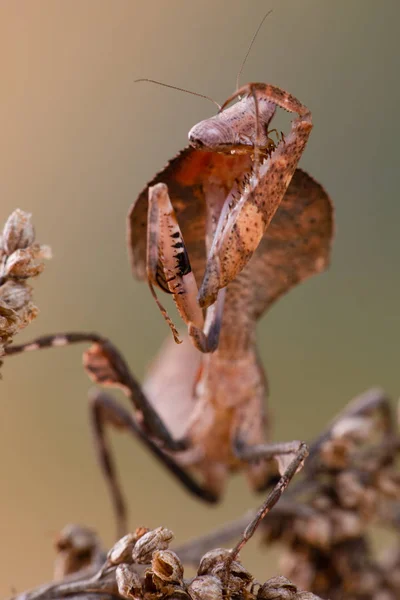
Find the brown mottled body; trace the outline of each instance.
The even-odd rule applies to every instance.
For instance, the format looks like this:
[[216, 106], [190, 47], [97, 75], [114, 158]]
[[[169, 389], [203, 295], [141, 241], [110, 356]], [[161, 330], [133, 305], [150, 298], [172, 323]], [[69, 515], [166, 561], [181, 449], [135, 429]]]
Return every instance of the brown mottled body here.
[[[203, 354], [192, 348], [187, 339], [180, 347], [171, 342], [163, 349], [144, 386], [150, 400], [175, 437], [185, 435], [190, 441], [189, 449], [174, 456], [180, 464], [193, 468], [201, 477], [205, 486], [217, 496], [222, 493], [229, 470], [244, 469], [253, 488], [260, 489], [264, 486], [271, 468], [267, 461], [252, 463], [238, 458], [235, 448], [238, 441], [246, 447], [265, 444], [267, 423], [264, 409], [267, 385], [263, 369], [258, 358], [256, 346], [256, 325], [259, 318], [281, 295], [306, 278], [325, 269], [328, 263], [333, 229], [332, 207], [329, 198], [320, 185], [302, 171], [297, 170], [275, 216], [248, 264], [227, 288], [218, 347], [214, 353]], [[192, 269], [197, 278], [204, 264], [208, 243], [199, 241]], [[208, 205], [203, 202], [197, 204], [197, 213], [191, 216], [195, 232], [199, 222], [206, 223]], [[183, 218], [181, 226], [184, 232], [188, 225]], [[166, 385], [166, 370], [170, 375]], [[162, 366], [164, 357], [168, 367]]]
[[[299, 461], [306, 451], [299, 443], [266, 444], [266, 419], [264, 408], [267, 386], [263, 369], [258, 359], [255, 332], [257, 320], [283, 294], [308, 277], [323, 270], [328, 265], [333, 231], [332, 207], [329, 197], [320, 185], [296, 166], [311, 129], [311, 113], [294, 98], [273, 86], [251, 84], [241, 90], [246, 95], [238, 103], [215, 117], [194, 127], [190, 134], [191, 146], [182, 151], [141, 193], [130, 211], [128, 241], [134, 275], [140, 279], [147, 279], [155, 297], [154, 286], [172, 293], [193, 344], [186, 340], [183, 346], [169, 343], [158, 356], [143, 387], [139, 385], [119, 351], [109, 340], [97, 334], [79, 332], [46, 336], [20, 346], [7, 346], [6, 354], [86, 341], [93, 345], [84, 355], [84, 366], [95, 383], [121, 388], [131, 401], [133, 412], [128, 411], [105, 392], [96, 390], [90, 394], [90, 413], [98, 458], [112, 497], [120, 535], [127, 529], [126, 510], [106, 434], [108, 426], [128, 432], [137, 437], [190, 492], [208, 502], [215, 502], [222, 494], [229, 471], [244, 469], [253, 488], [260, 489], [269, 483], [270, 460], [279, 456], [279, 469], [283, 472], [295, 453]], [[268, 127], [278, 105], [298, 114], [288, 136], [275, 146], [270, 137]], [[176, 341], [179, 335], [169, 320]]]
[[[174, 242], [179, 236], [179, 249], [184, 247], [200, 292], [198, 298], [200, 305], [209, 306], [217, 297], [220, 303], [221, 288], [227, 286], [220, 326], [218, 348], [211, 354], [192, 353], [187, 344], [177, 350], [169, 345], [162, 353], [175, 357], [166, 359], [175, 376], [167, 390], [157, 379], [164, 380], [166, 369], [153, 372], [149, 383], [145, 386], [154, 405], [176, 435], [185, 435], [190, 441], [190, 449], [175, 456], [180, 463], [194, 468], [201, 475], [205, 486], [217, 496], [221, 495], [228, 471], [244, 467], [253, 488], [265, 486], [269, 466], [266, 462], [250, 463], [238, 458], [234, 445], [259, 446], [266, 443], [266, 422], [264, 407], [267, 388], [265, 376], [257, 356], [255, 329], [257, 320], [277, 298], [297, 283], [327, 266], [333, 229], [331, 204], [323, 189], [307, 175], [296, 168], [312, 127], [310, 112], [297, 99], [276, 87], [263, 84], [250, 84], [238, 91], [245, 96], [238, 103], [194, 127], [189, 134], [191, 146], [182, 152], [144, 189], [131, 209], [128, 224], [128, 238], [133, 272], [139, 279], [146, 278], [145, 255], [149, 237], [146, 232], [164, 225], [151, 217], [154, 195], [170, 196], [170, 212], [173, 217]], [[163, 249], [158, 246], [151, 249], [158, 264], [156, 286], [172, 293], [194, 343], [202, 352], [210, 352], [206, 344], [199, 344], [190, 317], [181, 309], [185, 290], [177, 296], [169, 282], [179, 277], [173, 261], [167, 260]], [[288, 136], [275, 147], [271, 142], [268, 128], [277, 106], [299, 113]], [[185, 377], [179, 368], [184, 352], [199, 370], [189, 381], [177, 404], [174, 382]], [[175, 410], [183, 410], [187, 424], [184, 428], [176, 418]], [[211, 320], [208, 307], [205, 322]]]

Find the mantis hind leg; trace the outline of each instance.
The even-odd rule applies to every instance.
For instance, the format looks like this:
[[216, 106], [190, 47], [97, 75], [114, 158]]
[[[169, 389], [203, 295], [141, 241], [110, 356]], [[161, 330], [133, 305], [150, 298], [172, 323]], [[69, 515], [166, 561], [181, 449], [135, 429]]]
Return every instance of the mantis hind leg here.
[[166, 449], [173, 451], [181, 451], [186, 449], [188, 444], [187, 440], [175, 440], [166, 425], [152, 405], [131, 371], [122, 354], [108, 339], [95, 333], [79, 332], [67, 332], [51, 335], [42, 336], [23, 344], [6, 346], [5, 351], [6, 355], [14, 355], [24, 352], [56, 347], [64, 347], [72, 344], [85, 342], [93, 344], [84, 354], [84, 366], [91, 379], [99, 384], [111, 387], [119, 387], [129, 399], [133, 407], [138, 413], [143, 428], [162, 443]]
[[204, 488], [182, 468], [174, 458], [167, 454], [150, 438], [128, 410], [116, 402], [113, 397], [101, 390], [93, 389], [89, 394], [90, 418], [92, 427], [97, 458], [110, 493], [117, 526], [117, 538], [123, 536], [127, 531], [127, 511], [125, 501], [118, 478], [111, 450], [106, 436], [105, 427], [109, 426], [128, 433], [139, 439], [164, 466], [189, 492], [207, 502], [214, 502], [218, 499], [214, 495]]

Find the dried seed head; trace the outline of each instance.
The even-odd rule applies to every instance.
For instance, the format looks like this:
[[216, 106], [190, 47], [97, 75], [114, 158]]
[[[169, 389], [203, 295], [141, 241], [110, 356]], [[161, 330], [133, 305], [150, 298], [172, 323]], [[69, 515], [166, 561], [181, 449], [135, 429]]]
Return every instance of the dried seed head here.
[[125, 564], [121, 564], [117, 567], [115, 575], [119, 594], [124, 598], [137, 600], [141, 600], [143, 598], [141, 582], [139, 576], [135, 571], [132, 565]]
[[82, 569], [87, 567], [103, 554], [101, 549], [101, 545], [98, 537], [94, 531], [86, 527], [74, 524], [70, 524], [65, 527], [56, 538], [55, 543], [57, 554], [54, 571], [54, 580], [61, 580], [69, 574], [78, 572]]
[[107, 555], [107, 561], [109, 565], [117, 565], [123, 563], [128, 563], [132, 562], [132, 551], [135, 544], [137, 540], [137, 536], [133, 533], [129, 533], [117, 541], [114, 545], [109, 551]]
[[34, 229], [31, 220], [31, 214], [18, 209], [16, 209], [8, 218], [4, 227], [1, 239], [1, 244], [5, 254], [9, 256], [18, 249], [22, 249], [26, 248], [32, 244], [35, 238]]
[[336, 439], [345, 438], [358, 443], [365, 441], [370, 437], [374, 426], [374, 422], [372, 418], [368, 416], [353, 416], [349, 417], [344, 417], [337, 422], [332, 429], [332, 437]]
[[192, 600], [222, 600], [223, 588], [221, 580], [217, 577], [210, 575], [202, 575], [204, 576], [199, 576], [193, 579], [191, 583], [188, 585], [187, 590]]
[[327, 494], [320, 493], [313, 499], [312, 499], [311, 503], [313, 508], [320, 511], [328, 511], [334, 505], [333, 501], [334, 500], [326, 495]]
[[230, 556], [230, 551], [226, 549], [218, 548], [206, 553], [202, 558], [199, 565], [198, 570], [198, 575], [202, 575], [211, 574], [216, 566], [226, 561]]
[[306, 542], [315, 547], [318, 547], [322, 549], [327, 549], [329, 548], [332, 536], [332, 529], [330, 521], [327, 516], [320, 514], [316, 514], [306, 519], [302, 518], [296, 519], [294, 523], [294, 532], [302, 541]]
[[38, 315], [38, 310], [32, 302], [32, 289], [24, 282], [27, 278], [38, 275], [44, 268], [43, 259], [51, 257], [50, 248], [34, 243], [34, 231], [31, 222], [31, 215], [18, 209], [14, 211], [5, 224], [0, 241], [0, 356], [4, 355], [4, 349], [6, 345], [11, 343], [13, 336], [33, 320]]
[[137, 540], [143, 536], [145, 534], [149, 532], [149, 528], [142, 526], [136, 528], [134, 533], [136, 537], [136, 541]]
[[[231, 554], [229, 550], [218, 548], [206, 553], [202, 558], [198, 570], [198, 576], [211, 575], [218, 577], [221, 581], [225, 582], [227, 571], [227, 560], [230, 559]], [[229, 563], [229, 574], [228, 585], [230, 594], [239, 594], [252, 582], [253, 578], [241, 563], [237, 561], [233, 561]]]
[[330, 514], [332, 521], [332, 538], [334, 543], [342, 542], [342, 541], [354, 538], [362, 535], [364, 527], [358, 512], [338, 509], [333, 509]]
[[144, 573], [142, 585], [142, 589], [144, 594], [148, 596], [151, 595], [158, 594], [159, 588], [163, 583], [160, 579], [156, 577], [151, 569], [147, 569]]
[[26, 284], [9, 280], [0, 287], [0, 305], [5, 306], [15, 311], [18, 311], [25, 307], [31, 301], [32, 295], [32, 288]]
[[388, 497], [396, 500], [400, 500], [400, 474], [391, 468], [387, 468], [381, 470], [378, 474], [376, 482], [377, 487], [381, 493]]
[[[3, 304], [0, 296], [0, 357], [4, 352], [4, 346], [12, 341], [12, 337], [19, 331], [28, 325], [38, 314], [38, 309], [32, 302], [28, 302], [25, 306], [23, 306], [17, 311], [10, 308], [4, 303]], [[4, 286], [0, 286], [0, 292], [5, 285], [5, 283]], [[27, 294], [30, 294], [29, 289]]]
[[257, 600], [297, 600], [297, 587], [288, 579], [282, 576], [278, 576], [270, 579], [259, 588], [257, 595]]
[[[245, 590], [253, 581], [253, 577], [245, 567], [239, 561], [233, 561], [229, 566], [228, 590], [231, 595], [242, 594]], [[220, 577], [221, 581], [224, 582], [226, 577], [226, 565], [222, 563], [214, 569], [214, 574]]]
[[322, 600], [320, 597], [310, 592], [304, 591], [300, 592], [298, 592], [296, 596], [296, 600]]
[[167, 582], [177, 583], [182, 581], [184, 569], [178, 556], [173, 552], [169, 550], [158, 550], [153, 553], [151, 564], [152, 564], [152, 569], [155, 575], [164, 581]]
[[340, 506], [344, 508], [356, 509], [364, 519], [368, 519], [373, 518], [376, 512], [378, 500], [378, 493], [376, 489], [372, 487], [364, 487], [356, 473], [350, 471], [346, 471], [339, 474], [336, 479], [335, 489]]
[[340, 469], [344, 469], [348, 467], [350, 462], [350, 447], [351, 445], [348, 440], [340, 438], [338, 439], [330, 439], [321, 446], [320, 454], [320, 458], [326, 468]]
[[44, 270], [44, 264], [40, 262], [41, 256], [38, 248], [36, 245], [23, 249], [18, 249], [13, 252], [6, 261], [3, 271], [3, 277], [8, 278], [21, 279], [25, 279], [39, 275]]
[[355, 472], [346, 471], [339, 474], [336, 479], [336, 490], [340, 504], [345, 508], [355, 508], [359, 504], [364, 492], [364, 488]]
[[168, 529], [161, 527], [159, 527], [144, 534], [136, 543], [133, 549], [132, 556], [133, 561], [142, 564], [150, 564], [151, 562], [153, 553], [157, 550], [166, 550], [173, 538], [173, 533]]

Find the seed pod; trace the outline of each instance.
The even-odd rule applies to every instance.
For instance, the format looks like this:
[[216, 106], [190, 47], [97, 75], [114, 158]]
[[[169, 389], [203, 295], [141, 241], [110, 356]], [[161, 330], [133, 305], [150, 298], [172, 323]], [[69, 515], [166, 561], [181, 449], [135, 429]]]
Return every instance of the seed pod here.
[[349, 465], [351, 444], [348, 439], [337, 438], [339, 439], [330, 439], [321, 446], [320, 454], [320, 458], [326, 468], [344, 469]]
[[37, 261], [37, 256], [32, 247], [15, 250], [9, 257], [6, 262], [4, 269], [3, 276], [18, 279], [24, 279], [38, 275], [43, 271], [44, 267], [43, 263]]
[[32, 288], [26, 284], [9, 280], [0, 286], [0, 304], [5, 305], [9, 308], [15, 311], [18, 311], [28, 304], [32, 297]]
[[136, 535], [133, 533], [129, 533], [117, 541], [114, 545], [109, 551], [107, 555], [107, 561], [109, 565], [117, 565], [123, 563], [130, 563], [132, 560], [132, 551], [137, 539]]
[[70, 524], [63, 528], [55, 540], [55, 546], [57, 553], [54, 570], [54, 580], [60, 581], [68, 575], [75, 573], [95, 563], [97, 561], [103, 561], [103, 554], [98, 536], [89, 528], [73, 524]]
[[228, 577], [227, 576], [227, 566], [225, 561], [215, 565], [212, 570], [212, 574], [218, 577], [224, 583], [227, 579], [228, 587], [228, 592], [230, 596], [243, 594], [245, 590], [252, 581], [253, 577], [241, 563], [236, 560], [229, 564]]
[[137, 540], [150, 531], [149, 528], [142, 526], [140, 526], [135, 529], [134, 533], [136, 537], [136, 541]]
[[346, 438], [358, 443], [365, 441], [371, 436], [374, 426], [374, 420], [369, 416], [348, 416], [341, 419], [333, 426], [331, 434], [333, 439]]
[[230, 551], [226, 549], [218, 548], [206, 553], [202, 558], [199, 565], [198, 570], [198, 575], [202, 575], [211, 574], [216, 565], [218, 565], [228, 559], [230, 555]]
[[277, 576], [266, 581], [259, 589], [257, 595], [257, 600], [297, 600], [297, 587], [288, 579], [282, 576]]
[[123, 598], [141, 600], [142, 598], [142, 593], [140, 579], [138, 575], [135, 571], [132, 565], [124, 563], [117, 567], [115, 575], [119, 593]]
[[18, 209], [16, 209], [8, 218], [3, 230], [2, 239], [2, 247], [6, 254], [10, 255], [18, 249], [22, 249], [26, 248], [32, 244], [34, 240], [34, 229], [31, 220], [31, 214]]
[[363, 533], [363, 525], [359, 514], [355, 512], [338, 509], [333, 509], [330, 515], [332, 520], [332, 539], [334, 543], [342, 542], [342, 541], [357, 537]]
[[377, 479], [377, 487], [384, 495], [394, 499], [399, 500], [400, 498], [400, 474], [391, 468], [386, 468], [381, 470], [378, 474]]
[[133, 562], [136, 562], [140, 564], [150, 564], [151, 562], [154, 551], [167, 549], [173, 538], [173, 533], [168, 529], [161, 527], [159, 527], [144, 534], [136, 543], [133, 549], [132, 556]]
[[221, 580], [215, 576], [209, 575], [202, 575], [204, 576], [199, 576], [192, 580], [192, 581], [187, 588], [187, 590], [192, 600], [222, 600], [223, 588]]
[[0, 303], [0, 337], [6, 338], [16, 332], [19, 328], [20, 323], [20, 319], [18, 313], [12, 309], [11, 309]]
[[302, 518], [296, 519], [294, 523], [294, 530], [297, 536], [301, 537], [301, 540], [310, 544], [315, 547], [326, 549], [328, 549], [331, 541], [332, 532], [331, 529], [331, 524], [328, 517], [321, 514], [316, 514], [306, 519]]
[[364, 493], [364, 487], [355, 473], [350, 471], [346, 471], [341, 473], [337, 476], [335, 489], [339, 499], [340, 504], [345, 508], [353, 508], [357, 507]]
[[173, 552], [169, 550], [158, 550], [153, 553], [151, 564], [152, 562], [152, 569], [155, 575], [166, 582], [177, 583], [182, 581], [184, 569], [178, 556]]

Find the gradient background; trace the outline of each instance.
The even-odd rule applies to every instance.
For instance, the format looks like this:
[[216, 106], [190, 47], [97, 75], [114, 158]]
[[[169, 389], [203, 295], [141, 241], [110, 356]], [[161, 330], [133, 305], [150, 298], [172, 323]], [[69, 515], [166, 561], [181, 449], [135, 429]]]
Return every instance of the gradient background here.
[[[399, 391], [399, 328], [400, 324], [398, 163], [399, 151], [399, 39], [400, 3], [396, 0], [377, 3], [369, 0], [289, 0], [282, 2], [223, 0], [184, 1], [84, 0], [0, 0], [0, 166], [1, 222], [17, 207], [33, 212], [39, 242], [51, 244], [55, 256], [34, 288], [41, 315], [17, 341], [41, 334], [72, 329], [97, 330], [110, 337], [123, 351], [139, 378], [168, 330], [145, 286], [131, 280], [125, 246], [125, 216], [141, 187], [186, 143], [189, 127], [214, 113], [213, 105], [204, 100], [148, 84], [134, 84], [134, 78], [149, 77], [204, 93], [222, 102], [234, 89], [237, 71], [252, 36], [266, 9], [275, 8], [256, 40], [241, 81], [265, 81], [279, 85], [299, 97], [312, 110], [315, 127], [301, 165], [325, 185], [336, 205], [337, 231], [331, 270], [305, 283], [282, 300], [260, 324], [258, 331], [262, 358], [270, 376], [275, 439], [310, 438], [354, 395], [373, 385], [382, 385], [395, 399]], [[108, 545], [114, 537], [111, 509], [90, 443], [85, 396], [90, 384], [80, 365], [82, 347], [18, 356], [7, 361], [2, 371], [0, 415], [0, 594], [43, 582], [51, 576], [53, 535], [69, 521], [94, 525]], [[112, 436], [129, 501], [132, 527], [167, 525], [180, 541], [209, 530], [258, 503], [240, 476], [233, 478], [221, 506], [212, 509], [192, 499], [133, 440]], [[253, 542], [244, 555], [246, 563], [263, 580], [273, 571], [267, 555]]]

